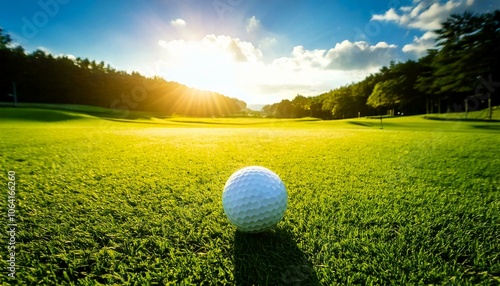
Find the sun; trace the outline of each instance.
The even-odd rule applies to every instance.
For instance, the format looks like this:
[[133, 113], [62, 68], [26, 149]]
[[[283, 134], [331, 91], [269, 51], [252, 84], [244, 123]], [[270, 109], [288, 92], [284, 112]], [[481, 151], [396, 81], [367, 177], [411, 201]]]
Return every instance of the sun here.
[[231, 60], [231, 55], [222, 51], [217, 50], [212, 47], [203, 45], [189, 44], [191, 45], [176, 45], [174, 50], [172, 46], [168, 51], [172, 55], [176, 57], [169, 57], [168, 60], [163, 61], [161, 69], [166, 79], [176, 81], [201, 90], [209, 90], [224, 93], [233, 94], [238, 88], [238, 70], [237, 63]]

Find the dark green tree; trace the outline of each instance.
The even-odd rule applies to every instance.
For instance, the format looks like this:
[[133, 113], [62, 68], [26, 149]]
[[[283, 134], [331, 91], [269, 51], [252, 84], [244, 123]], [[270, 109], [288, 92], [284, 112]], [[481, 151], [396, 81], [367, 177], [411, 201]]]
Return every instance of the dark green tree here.
[[480, 15], [467, 12], [460, 15], [453, 15], [443, 24], [441, 29], [435, 30], [438, 35], [436, 52], [430, 51], [428, 57], [424, 61], [431, 60], [430, 66], [426, 61], [426, 69], [419, 77], [417, 85], [418, 89], [427, 93], [435, 95], [434, 101], [440, 106], [443, 99], [445, 99], [449, 109], [453, 103], [462, 103], [464, 98], [474, 93], [478, 76], [486, 77], [496, 72], [500, 63], [500, 48], [498, 44], [500, 40], [500, 10]]
[[213, 92], [196, 90], [175, 82], [170, 82], [158, 77], [148, 78], [136, 72], [129, 73], [116, 70], [104, 62], [80, 58], [73, 59], [66, 56], [56, 57], [42, 50], [36, 50], [27, 54], [21, 46], [11, 47], [12, 41], [9, 35], [0, 30], [0, 101], [11, 101], [7, 94], [12, 93], [12, 83], [16, 82], [18, 101], [24, 103], [51, 103], [93, 105], [122, 110], [155, 111], [169, 114], [173, 113], [192, 116], [223, 116], [237, 113], [245, 109], [247, 103]]
[[282, 100], [276, 107], [275, 112], [276, 117], [285, 118], [295, 117], [294, 116], [294, 107], [291, 101], [287, 99], [284, 99], [286, 100]]
[[311, 102], [310, 98], [301, 95], [297, 95], [292, 101], [292, 104], [294, 108], [295, 117], [304, 117], [311, 116], [310, 106]]
[[393, 79], [377, 83], [372, 93], [368, 99], [367, 104], [374, 108], [385, 107], [389, 108], [394, 109], [401, 101], [402, 94], [400, 93], [401, 79]]
[[9, 46], [12, 42], [12, 40], [9, 34], [6, 34], [0, 27], [0, 50], [10, 49], [9, 48]]
[[276, 115], [276, 106], [279, 104], [277, 103], [273, 103], [275, 104], [265, 105], [262, 109], [266, 117], [275, 117]]

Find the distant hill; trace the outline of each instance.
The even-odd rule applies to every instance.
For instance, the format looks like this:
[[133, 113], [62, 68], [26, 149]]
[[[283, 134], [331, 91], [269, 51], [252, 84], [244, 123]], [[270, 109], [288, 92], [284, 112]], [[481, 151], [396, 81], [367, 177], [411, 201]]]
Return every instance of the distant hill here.
[[247, 108], [255, 111], [262, 111], [262, 108], [266, 105], [264, 104], [249, 104], [248, 103]]

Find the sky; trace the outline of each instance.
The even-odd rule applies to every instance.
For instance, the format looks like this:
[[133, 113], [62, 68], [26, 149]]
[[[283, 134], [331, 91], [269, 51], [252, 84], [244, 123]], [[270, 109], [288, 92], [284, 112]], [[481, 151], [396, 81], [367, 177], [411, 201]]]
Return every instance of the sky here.
[[249, 104], [266, 104], [278, 102], [283, 99], [292, 99], [297, 95], [314, 96], [343, 85], [359, 81], [393, 61], [417, 59], [425, 54], [427, 49], [434, 47], [436, 35], [433, 31], [452, 14], [467, 11], [482, 13], [500, 9], [500, 0], [361, 0], [357, 1], [281, 0], [109, 0], [104, 1], [90, 0], [0, 0], [0, 27], [10, 34], [16, 44], [23, 46], [29, 52], [40, 49], [55, 55], [86, 58], [107, 63], [119, 70], [137, 71], [147, 76], [155, 75], [199, 89], [214, 91], [243, 100]]

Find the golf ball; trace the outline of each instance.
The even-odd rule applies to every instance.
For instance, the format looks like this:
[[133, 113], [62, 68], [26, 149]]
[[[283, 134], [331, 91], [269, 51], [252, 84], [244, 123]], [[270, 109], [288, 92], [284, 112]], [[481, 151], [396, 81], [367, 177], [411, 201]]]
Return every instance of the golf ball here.
[[283, 217], [287, 207], [288, 195], [284, 184], [277, 174], [266, 168], [258, 166], [250, 166], [239, 170], [232, 174], [226, 182], [222, 196], [222, 202], [224, 211], [230, 222], [239, 230], [245, 232], [260, 232], [275, 226]]

